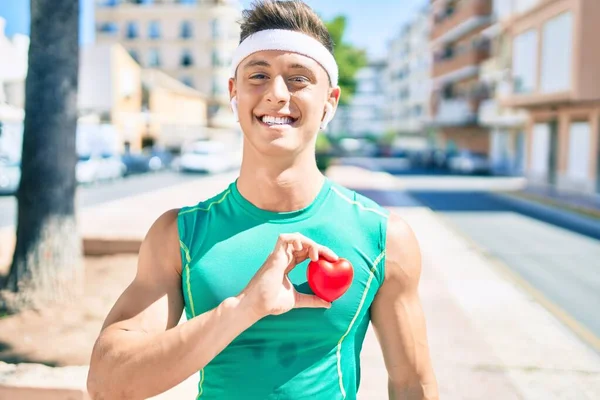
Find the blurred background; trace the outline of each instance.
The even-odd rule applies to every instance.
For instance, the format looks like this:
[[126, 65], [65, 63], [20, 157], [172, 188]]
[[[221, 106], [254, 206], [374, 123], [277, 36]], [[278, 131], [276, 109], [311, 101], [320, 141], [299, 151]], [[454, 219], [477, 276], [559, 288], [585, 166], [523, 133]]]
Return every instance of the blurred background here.
[[[306, 1], [325, 20], [336, 45], [335, 53], [340, 69], [342, 101], [331, 124], [317, 139], [317, 164], [330, 178], [400, 213], [411, 223], [423, 247], [425, 265], [422, 288], [433, 358], [444, 399], [600, 399], [600, 82], [596, 75], [600, 67], [600, 3], [596, 0], [351, 0], [343, 1]], [[252, 1], [217, 0], [0, 0], [0, 289], [0, 392], [0, 399], [27, 398], [23, 387], [40, 397], [48, 385], [63, 388], [65, 395], [82, 389], [92, 344], [111, 305], [134, 276], [139, 245], [154, 219], [168, 208], [194, 204], [219, 192], [235, 177], [241, 161], [242, 135], [229, 107], [228, 72], [233, 52], [239, 41], [241, 11]], [[359, 398], [385, 399], [385, 372], [370, 335], [364, 348], [366, 377]], [[192, 397], [194, 381], [172, 398]]]

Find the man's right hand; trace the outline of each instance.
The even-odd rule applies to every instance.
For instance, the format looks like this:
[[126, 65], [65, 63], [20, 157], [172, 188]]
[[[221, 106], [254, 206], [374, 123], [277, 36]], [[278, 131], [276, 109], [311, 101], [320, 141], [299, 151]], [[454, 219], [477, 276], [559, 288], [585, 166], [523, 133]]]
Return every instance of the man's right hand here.
[[288, 277], [288, 273], [296, 266], [309, 258], [315, 262], [320, 256], [333, 261], [337, 261], [338, 257], [333, 251], [324, 246], [319, 245], [306, 237], [298, 233], [280, 235], [271, 254], [246, 287], [238, 296], [240, 303], [245, 305], [256, 319], [260, 319], [268, 315], [278, 315], [289, 311], [294, 308], [329, 308], [332, 304], [314, 295], [299, 293], [294, 287]]

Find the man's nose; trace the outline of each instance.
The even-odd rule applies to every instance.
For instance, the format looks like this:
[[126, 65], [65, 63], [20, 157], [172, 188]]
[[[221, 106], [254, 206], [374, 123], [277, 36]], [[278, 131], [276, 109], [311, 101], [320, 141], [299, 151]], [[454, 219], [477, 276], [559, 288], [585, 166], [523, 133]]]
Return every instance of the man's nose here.
[[273, 103], [284, 104], [289, 101], [290, 95], [289, 90], [285, 81], [283, 77], [278, 76], [273, 79], [268, 91], [267, 96], [267, 101]]

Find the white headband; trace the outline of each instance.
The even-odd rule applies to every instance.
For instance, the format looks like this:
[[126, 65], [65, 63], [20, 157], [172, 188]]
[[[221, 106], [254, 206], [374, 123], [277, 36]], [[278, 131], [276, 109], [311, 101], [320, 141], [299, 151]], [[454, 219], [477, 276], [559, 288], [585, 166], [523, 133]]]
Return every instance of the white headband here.
[[296, 31], [281, 29], [272, 29], [257, 32], [249, 36], [238, 46], [233, 55], [231, 69], [231, 77], [234, 78], [239, 64], [246, 58], [252, 54], [260, 51], [275, 50], [286, 51], [300, 54], [313, 59], [321, 65], [329, 75], [330, 82], [333, 87], [336, 87], [338, 83], [338, 67], [334, 57], [327, 49], [324, 45], [314, 38], [303, 33]]

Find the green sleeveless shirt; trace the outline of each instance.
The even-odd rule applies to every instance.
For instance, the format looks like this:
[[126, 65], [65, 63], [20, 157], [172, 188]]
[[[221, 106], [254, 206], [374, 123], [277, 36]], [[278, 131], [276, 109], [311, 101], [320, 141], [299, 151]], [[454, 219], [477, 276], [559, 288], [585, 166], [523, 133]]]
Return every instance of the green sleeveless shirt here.
[[[360, 353], [370, 318], [370, 306], [384, 278], [386, 232], [388, 212], [371, 200], [326, 179], [318, 195], [307, 208], [290, 212], [271, 212], [257, 208], [240, 194], [234, 181], [224, 192], [194, 206], [179, 210], [178, 223], [182, 260], [182, 284], [187, 318], [191, 319], [218, 306], [224, 299], [239, 294], [272, 251], [279, 234], [297, 232], [331, 249], [341, 257], [348, 259], [354, 267], [354, 280], [349, 290], [328, 309], [295, 309], [282, 315], [265, 317], [241, 334], [199, 373], [198, 398], [209, 400], [290, 400], [309, 399], [313, 400], [356, 399], [360, 378]], [[301, 293], [313, 293], [306, 282], [307, 260], [289, 273], [290, 280]]]

